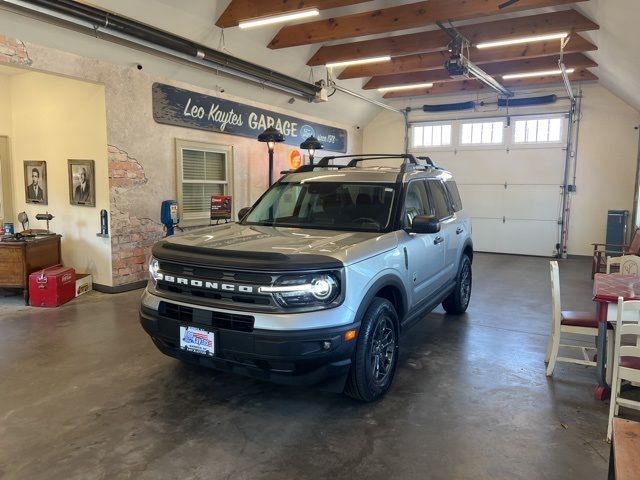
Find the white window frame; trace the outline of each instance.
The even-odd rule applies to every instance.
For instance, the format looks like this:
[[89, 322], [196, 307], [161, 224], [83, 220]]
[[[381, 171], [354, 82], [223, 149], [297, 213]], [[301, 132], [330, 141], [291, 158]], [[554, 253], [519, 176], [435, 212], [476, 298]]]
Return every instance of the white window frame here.
[[176, 167], [177, 191], [180, 219], [180, 224], [186, 226], [191, 226], [206, 225], [210, 224], [210, 210], [196, 213], [185, 214], [183, 210], [183, 183], [185, 183], [183, 176], [183, 150], [194, 150], [208, 152], [219, 153], [225, 155], [226, 181], [212, 181], [200, 182], [194, 181], [191, 183], [203, 183], [220, 184], [224, 185], [224, 195], [233, 195], [233, 147], [228, 145], [213, 144], [182, 139], [176, 139]]
[[[455, 126], [453, 121], [438, 121], [436, 122], [416, 122], [410, 124], [410, 150], [418, 152], [424, 151], [453, 149], [455, 141]], [[439, 126], [443, 126], [447, 125], [451, 127], [450, 143], [445, 145], [431, 146], [427, 146], [423, 145], [419, 146], [414, 146], [414, 127]]]
[[[490, 149], [501, 148], [507, 146], [507, 141], [508, 137], [505, 132], [506, 122], [505, 118], [500, 117], [498, 118], [471, 118], [459, 121], [458, 124], [458, 137], [457, 137], [459, 149], [474, 149], [483, 148]], [[500, 142], [494, 143], [463, 143], [462, 139], [463, 135], [463, 129], [465, 124], [473, 125], [474, 124], [485, 124], [487, 123], [501, 123], [502, 127], [502, 137]]]
[[[541, 115], [513, 116], [511, 118], [511, 129], [512, 131], [510, 141], [513, 148], [545, 148], [563, 146], [566, 144], [567, 130], [567, 114], [543, 114]], [[551, 120], [553, 119], [560, 119], [561, 123], [560, 134], [560, 139], [557, 141], [549, 141], [545, 142], [541, 141], [527, 142], [515, 142], [516, 130], [516, 122], [520, 121], [539, 120]]]

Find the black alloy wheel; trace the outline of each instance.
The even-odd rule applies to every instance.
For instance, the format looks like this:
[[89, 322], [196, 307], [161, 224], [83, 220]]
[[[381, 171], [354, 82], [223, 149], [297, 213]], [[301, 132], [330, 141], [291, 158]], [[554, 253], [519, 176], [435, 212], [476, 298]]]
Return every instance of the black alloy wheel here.
[[366, 311], [361, 323], [356, 346], [349, 375], [345, 389], [345, 394], [362, 401], [370, 402], [380, 399], [389, 389], [394, 377], [397, 365], [399, 348], [398, 319], [394, 306], [387, 299], [376, 297]]
[[443, 307], [448, 314], [463, 314], [467, 309], [470, 301], [472, 285], [472, 275], [471, 262], [469, 258], [466, 254], [463, 254], [460, 261], [460, 265], [454, 290], [442, 303]]

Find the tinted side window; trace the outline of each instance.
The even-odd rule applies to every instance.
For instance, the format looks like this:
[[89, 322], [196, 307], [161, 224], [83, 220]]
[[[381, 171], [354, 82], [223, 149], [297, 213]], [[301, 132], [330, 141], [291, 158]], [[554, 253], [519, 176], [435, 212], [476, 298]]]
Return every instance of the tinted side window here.
[[444, 188], [444, 184], [438, 180], [429, 180], [427, 183], [429, 187], [431, 193], [431, 197], [435, 211], [435, 216], [440, 220], [450, 216], [452, 212], [450, 212], [446, 193]]
[[431, 213], [425, 186], [424, 182], [420, 181], [414, 181], [409, 183], [405, 199], [404, 216], [404, 221], [406, 226], [411, 226], [414, 218], [419, 215], [430, 215]]
[[458, 211], [462, 210], [462, 204], [458, 189], [456, 184], [454, 180], [449, 180], [444, 183], [447, 189], [451, 200], [454, 211], [458, 212]]

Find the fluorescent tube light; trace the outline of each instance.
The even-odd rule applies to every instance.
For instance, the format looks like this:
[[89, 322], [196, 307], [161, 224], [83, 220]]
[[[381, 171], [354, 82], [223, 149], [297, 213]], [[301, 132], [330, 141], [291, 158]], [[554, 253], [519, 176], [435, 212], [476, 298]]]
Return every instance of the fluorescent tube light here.
[[475, 46], [479, 49], [498, 47], [512, 45], [522, 44], [534, 42], [538, 42], [547, 40], [562, 39], [566, 38], [569, 34], [566, 32], [561, 32], [557, 33], [522, 37], [498, 41], [480, 43]]
[[[562, 75], [562, 70], [556, 69], [557, 70], [552, 70], [532, 72], [512, 74], [502, 75], [503, 80], [527, 78], [555, 75]], [[566, 73], [569, 74], [573, 73], [575, 70], [574, 68], [566, 69]]]
[[378, 92], [382, 92], [397, 91], [414, 89], [421, 88], [429, 88], [433, 87], [433, 83], [421, 83], [419, 84], [404, 85], [398, 86], [386, 87], [378, 88]]
[[344, 67], [345, 66], [359, 65], [373, 63], [382, 62], [391, 60], [391, 56], [381, 56], [377, 57], [374, 57], [344, 61], [331, 63], [327, 63], [325, 66], [328, 68]]
[[274, 16], [253, 19], [239, 22], [239, 28], [243, 29], [267, 25], [305, 18], [311, 17], [319, 15], [319, 11], [316, 7], [315, 9], [306, 10], [297, 12]]

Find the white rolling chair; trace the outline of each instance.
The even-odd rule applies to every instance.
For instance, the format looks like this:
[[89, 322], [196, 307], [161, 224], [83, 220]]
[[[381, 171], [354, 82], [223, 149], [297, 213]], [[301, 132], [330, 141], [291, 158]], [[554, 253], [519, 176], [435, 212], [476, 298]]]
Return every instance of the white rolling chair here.
[[[607, 441], [611, 441], [613, 418], [618, 414], [620, 406], [640, 410], [640, 402], [620, 397], [622, 379], [640, 384], [640, 323], [636, 322], [623, 323], [624, 312], [633, 312], [640, 316], [640, 301], [624, 301], [620, 296], [618, 302], [616, 326], [615, 331], [615, 343], [613, 363], [613, 377], [611, 385], [611, 393], [609, 417], [607, 435]], [[621, 340], [623, 335], [634, 336], [633, 345], [621, 345]]]
[[617, 257], [607, 257], [606, 273], [608, 274], [612, 273], [610, 268], [613, 266], [618, 266], [619, 268], [617, 272], [613, 272], [623, 275], [640, 275], [640, 256], [634, 255], [624, 255]]
[[[567, 333], [587, 336], [593, 339], [595, 345], [595, 339], [598, 335], [598, 320], [594, 311], [590, 312], [576, 311], [561, 311], [559, 272], [557, 261], [550, 261], [550, 268], [552, 291], [552, 325], [546, 353], [545, 362], [548, 363], [546, 375], [552, 377], [556, 362], [571, 363], [590, 366], [596, 366], [596, 362], [590, 360], [588, 351], [596, 351], [595, 347], [585, 347], [560, 343], [562, 334]], [[583, 358], [577, 358], [557, 356], [561, 347], [581, 351]], [[607, 338], [611, 338], [609, 329]], [[612, 328], [610, 323], [607, 328]]]

